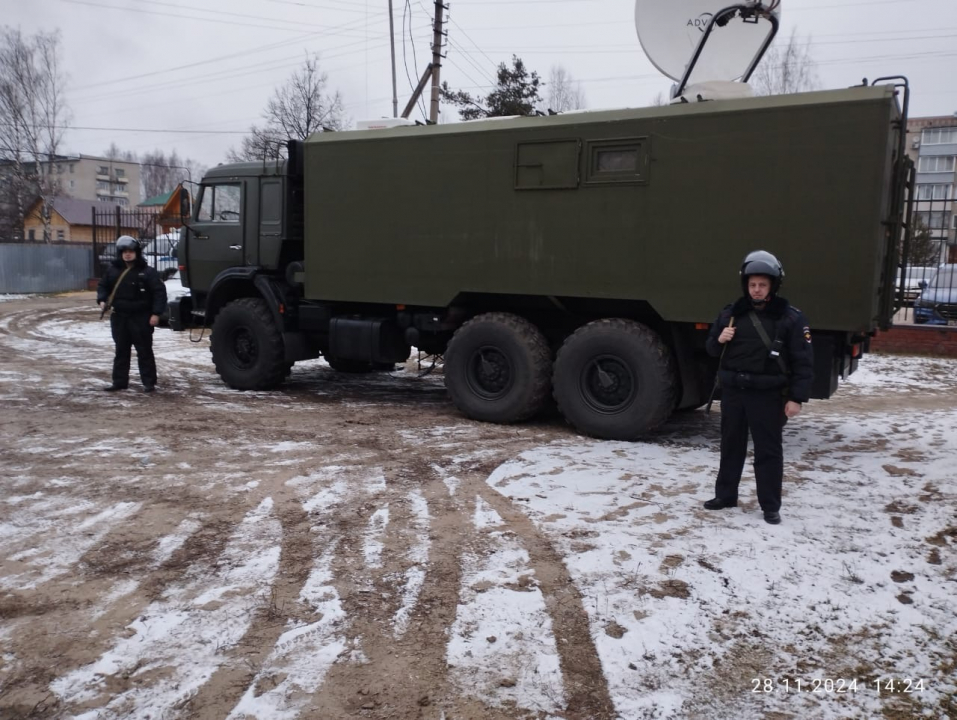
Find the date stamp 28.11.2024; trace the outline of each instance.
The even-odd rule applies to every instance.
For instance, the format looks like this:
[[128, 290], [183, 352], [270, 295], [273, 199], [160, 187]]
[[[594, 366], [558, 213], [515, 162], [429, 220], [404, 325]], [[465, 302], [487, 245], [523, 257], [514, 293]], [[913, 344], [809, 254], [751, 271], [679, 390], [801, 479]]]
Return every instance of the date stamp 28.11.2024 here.
[[871, 679], [841, 678], [784, 678], [752, 678], [750, 692], [757, 694], [791, 693], [846, 694], [855, 694], [859, 692], [875, 692], [880, 695], [923, 693], [927, 687], [928, 681], [922, 678], [908, 678], [880, 677]]

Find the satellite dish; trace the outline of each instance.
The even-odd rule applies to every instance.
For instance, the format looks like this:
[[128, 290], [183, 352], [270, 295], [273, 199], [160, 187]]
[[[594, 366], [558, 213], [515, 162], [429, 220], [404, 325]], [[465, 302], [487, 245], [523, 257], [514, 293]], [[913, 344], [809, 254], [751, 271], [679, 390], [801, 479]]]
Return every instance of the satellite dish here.
[[[753, 70], [777, 29], [777, 20], [780, 15], [780, 0], [765, 0], [768, 4], [749, 0], [735, 4], [734, 0], [635, 0], [635, 22], [640, 43], [649, 60], [666, 76], [679, 82], [732, 81], [748, 76]], [[684, 77], [693, 58], [694, 63], [690, 77]], [[698, 49], [704, 38], [706, 45]]]

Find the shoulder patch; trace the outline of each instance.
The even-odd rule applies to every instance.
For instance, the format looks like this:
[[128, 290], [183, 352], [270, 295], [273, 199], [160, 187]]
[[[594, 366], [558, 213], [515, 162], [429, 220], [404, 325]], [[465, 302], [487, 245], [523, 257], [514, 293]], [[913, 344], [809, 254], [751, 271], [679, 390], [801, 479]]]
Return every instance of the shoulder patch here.
[[810, 329], [808, 326], [805, 326], [802, 331], [805, 341], [810, 344], [812, 340]]

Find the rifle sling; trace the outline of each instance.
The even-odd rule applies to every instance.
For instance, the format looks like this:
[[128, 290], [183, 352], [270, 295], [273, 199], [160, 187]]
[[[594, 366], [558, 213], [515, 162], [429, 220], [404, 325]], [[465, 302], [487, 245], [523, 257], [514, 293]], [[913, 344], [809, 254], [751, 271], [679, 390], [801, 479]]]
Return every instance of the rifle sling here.
[[[749, 314], [751, 320], [755, 327], [756, 331], [767, 348], [770, 353], [773, 349], [772, 342], [760, 320], [756, 313], [752, 310]], [[774, 356], [785, 378], [789, 376], [786, 364], [780, 354]]]

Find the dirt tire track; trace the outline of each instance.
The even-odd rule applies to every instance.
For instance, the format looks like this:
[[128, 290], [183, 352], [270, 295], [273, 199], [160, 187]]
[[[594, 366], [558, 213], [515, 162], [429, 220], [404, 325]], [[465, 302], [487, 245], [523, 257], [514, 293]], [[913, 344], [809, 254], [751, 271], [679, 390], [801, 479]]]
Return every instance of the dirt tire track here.
[[[30, 343], [0, 343], [0, 358], [40, 381], [22, 392], [28, 412], [16, 430], [10, 420], [0, 422], [6, 438], [27, 428], [38, 441], [49, 434], [51, 417], [63, 427], [65, 437], [109, 437], [110, 428], [150, 436], [170, 458], [187, 460], [189, 468], [174, 475], [203, 478], [196, 488], [181, 483], [166, 490], [164, 460], [137, 469], [137, 482], [117, 482], [130, 472], [128, 458], [109, 456], [91, 465], [76, 461], [69, 471], [77, 484], [57, 491], [100, 502], [127, 500], [168, 508], [171, 524], [196, 509], [204, 512], [203, 527], [161, 566], [144, 575], [128, 610], [110, 608], [104, 617], [113, 629], [78, 658], [61, 664], [57, 676], [89, 661], [151, 601], [158, 598], [187, 571], [213, 565], [244, 513], [269, 496], [284, 530], [274, 593], [225, 663], [186, 705], [172, 711], [182, 717], [224, 717], [255, 677], [253, 670], [272, 652], [324, 541], [341, 534], [334, 561], [334, 581], [358, 646], [372, 662], [358, 665], [344, 657], [333, 666], [301, 717], [438, 718], [442, 715], [508, 720], [529, 717], [530, 709], [494, 708], [451, 687], [447, 664], [448, 633], [455, 619], [462, 576], [461, 559], [476, 537], [472, 517], [475, 496], [486, 497], [527, 546], [558, 636], [576, 638], [583, 610], [580, 597], [561, 587], [567, 576], [557, 555], [522, 514], [484, 484], [488, 472], [517, 453], [572, 433], [557, 421], [508, 427], [471, 422], [455, 412], [437, 381], [415, 382], [413, 376], [345, 376], [318, 365], [298, 368], [282, 390], [268, 394], [232, 392], [222, 386], [212, 367], [160, 356], [160, 392], [152, 398], [130, 392], [116, 399], [98, 391], [108, 382], [112, 344], [65, 341], [42, 331], [47, 322], [89, 323], [96, 314], [76, 305], [92, 299], [85, 297], [35, 299], [25, 308], [0, 308], [0, 332]], [[363, 469], [380, 468], [387, 477], [386, 489], [376, 494], [352, 493], [330, 524], [317, 534], [288, 480], [293, 473], [308, 474], [319, 458], [350, 457], [350, 476], [361, 477]], [[403, 598], [395, 580], [414, 564], [408, 555], [423, 531], [408, 500], [414, 490], [427, 501], [429, 547], [425, 578], [404, 635], [396, 639], [393, 622]], [[566, 717], [603, 717], [593, 681], [585, 680], [599, 659], [578, 660], [579, 653], [562, 653], [562, 669], [573, 706]], [[254, 442], [259, 446], [287, 442], [309, 443], [286, 471], [256, 477], [240, 449]], [[365, 568], [361, 544], [372, 512], [388, 503], [391, 508], [380, 568]], [[126, 564], [120, 532], [111, 534], [84, 557], [97, 579]], [[21, 452], [18, 461], [40, 482], [44, 460]], [[55, 396], [44, 387], [50, 382], [72, 385], [76, 391]], [[444, 472], [458, 476], [460, 490], [453, 495], [442, 478]], [[136, 547], [146, 548], [159, 525], [143, 531]], [[253, 476], [263, 482], [238, 496], [237, 488]], [[35, 702], [46, 690], [40, 684], [22, 697]], [[375, 602], [368, 602], [359, 585], [374, 588]], [[474, 452], [480, 461], [453, 460], [463, 452]], [[112, 691], [121, 692], [135, 682], [118, 680]], [[17, 643], [17, 656], [30, 657], [28, 647]], [[451, 438], [435, 431], [444, 424], [452, 430]], [[65, 363], [61, 354], [68, 345], [73, 356]]]
[[492, 507], [507, 524], [508, 529], [516, 533], [529, 555], [529, 565], [533, 570], [550, 617], [564, 683], [567, 703], [566, 717], [570, 720], [612, 720], [616, 715], [598, 653], [592, 638], [589, 619], [582, 597], [560, 555], [549, 540], [534, 524], [528, 516], [507, 497], [497, 492], [485, 482], [486, 475], [481, 474], [469, 480], [465, 490], [476, 494]]
[[261, 607], [241, 640], [227, 652], [227, 658], [183, 708], [191, 717], [226, 717], [240, 699], [273, 649], [282, 633], [287, 630], [289, 620], [310, 620], [297, 610], [301, 606], [299, 595], [312, 567], [313, 552], [310, 519], [295, 496], [283, 497], [291, 494], [281, 486], [273, 488], [274, 512], [282, 525], [282, 534], [279, 567], [272, 585], [268, 603]]
[[[370, 518], [368, 498], [357, 498], [358, 507], [340, 513], [335, 534], [343, 539], [334, 562], [336, 587], [350, 621], [347, 633], [366, 661], [358, 665], [345, 658], [333, 665], [313, 700], [310, 712], [315, 717], [438, 718], [446, 690], [446, 631], [454, 619], [461, 571], [459, 557], [469, 522], [449, 496], [447, 488], [425, 460], [414, 459], [386, 469], [387, 490], [378, 496], [376, 505], [390, 507], [386, 547], [380, 568], [368, 568], [362, 556], [361, 540]], [[392, 585], [391, 578], [402, 577], [411, 564], [406, 554], [414, 540], [413, 517], [405, 500], [412, 489], [419, 489], [427, 501], [431, 522], [428, 532], [431, 542], [423, 583], [405, 634], [396, 639], [392, 624], [401, 600], [401, 589]], [[356, 687], [362, 688], [365, 694], [357, 694]]]

